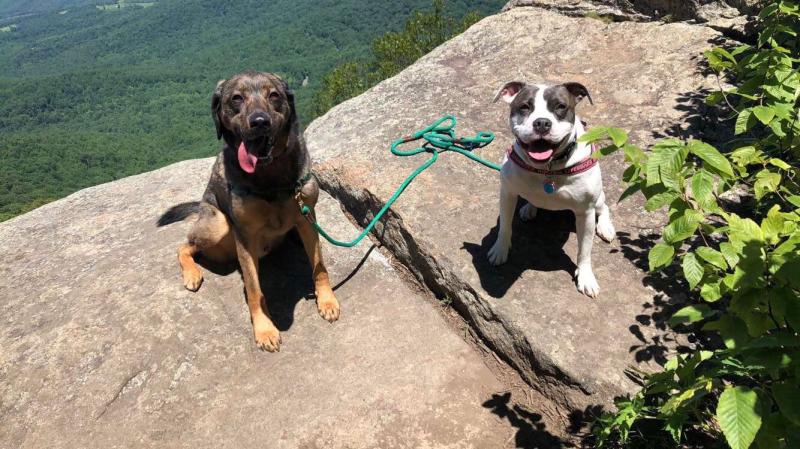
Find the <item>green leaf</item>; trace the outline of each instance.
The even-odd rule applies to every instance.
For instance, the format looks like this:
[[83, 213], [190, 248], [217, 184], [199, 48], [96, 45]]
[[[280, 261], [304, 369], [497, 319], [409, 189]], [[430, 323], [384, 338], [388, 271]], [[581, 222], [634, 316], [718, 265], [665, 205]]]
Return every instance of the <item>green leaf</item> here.
[[766, 218], [763, 219], [761, 223], [761, 228], [767, 242], [774, 245], [778, 243], [780, 235], [782, 232], [784, 227], [785, 219], [780, 212], [780, 206], [776, 204], [769, 211]]
[[780, 184], [781, 180], [781, 174], [773, 172], [767, 169], [763, 169], [756, 174], [756, 180], [754, 184], [755, 198], [759, 200], [768, 193], [775, 192]]
[[730, 155], [731, 159], [739, 166], [744, 167], [753, 164], [764, 163], [763, 153], [755, 148], [754, 146], [745, 146], [735, 149]]
[[686, 157], [685, 145], [680, 140], [674, 139], [664, 139], [657, 142], [653, 147], [646, 165], [646, 171], [647, 187], [663, 183], [666, 187], [676, 191], [680, 191], [680, 186], [678, 186], [674, 179], [680, 170]]
[[736, 266], [740, 258], [739, 253], [735, 248], [730, 242], [724, 242], [720, 244], [720, 250], [729, 266]]
[[646, 211], [654, 211], [659, 209], [675, 200], [678, 196], [678, 192], [669, 191], [658, 193], [647, 199], [645, 206]]
[[626, 161], [627, 161], [634, 165], [638, 165], [646, 161], [647, 157], [645, 153], [638, 147], [634, 145], [629, 144], [625, 144], [622, 148], [625, 155]]
[[719, 104], [724, 98], [723, 92], [719, 91], [714, 91], [712, 92], [706, 96], [705, 101], [706, 104], [711, 106]]
[[780, 413], [776, 412], [771, 414], [765, 419], [759, 432], [756, 438], [756, 444], [758, 449], [783, 449], [783, 446], [781, 442], [785, 435], [785, 429], [789, 426], [785, 419]]
[[702, 217], [687, 210], [684, 214], [668, 224], [668, 225], [663, 231], [662, 237], [664, 241], [671, 244], [679, 242], [693, 236], [697, 229], [700, 221]]
[[704, 274], [704, 267], [697, 259], [694, 253], [687, 253], [682, 260], [682, 265], [684, 276], [687, 280], [692, 290], [698, 285]]
[[791, 203], [792, 203], [792, 206], [796, 207], [800, 207], [800, 196], [796, 195], [793, 195], [785, 199]]
[[727, 269], [726, 261], [724, 255], [718, 251], [717, 251], [712, 248], [704, 246], [697, 248], [696, 252], [702, 259], [723, 270]]
[[752, 113], [752, 109], [747, 109], [741, 110], [737, 118], [735, 125], [735, 135], [743, 134], [748, 131], [755, 125], [756, 121]]
[[691, 177], [692, 194], [694, 198], [701, 207], [706, 210], [715, 210], [719, 208], [714, 193], [713, 176], [705, 170], [701, 169]]
[[783, 170], [787, 170], [791, 169], [791, 166], [782, 160], [777, 158], [773, 158], [769, 160], [770, 164]]
[[777, 384], [772, 385], [772, 393], [783, 415], [796, 425], [800, 426], [800, 388], [796, 385], [791, 384], [788, 382]]
[[611, 138], [615, 146], [622, 147], [627, 141], [628, 137], [627, 133], [623, 130], [618, 128], [608, 128], [607, 131], [608, 134]]
[[606, 146], [599, 149], [594, 155], [596, 158], [600, 157], [600, 156], [605, 157], [610, 155], [617, 151], [619, 148], [613, 145], [609, 145], [611, 146]]
[[650, 250], [648, 254], [649, 267], [650, 271], [655, 271], [657, 268], [668, 265], [672, 262], [674, 255], [674, 248], [670, 245], [659, 243]]
[[736, 241], [745, 243], [750, 241], [763, 242], [764, 238], [763, 232], [758, 224], [748, 218], [741, 218], [734, 214], [731, 214], [729, 218], [729, 237], [732, 241]]
[[721, 280], [716, 281], [703, 284], [701, 288], [701, 295], [704, 300], [708, 302], [713, 302], [717, 301], [722, 297], [721, 290]]
[[742, 314], [740, 316], [747, 326], [748, 334], [754, 338], [763, 335], [775, 327], [774, 323], [768, 314], [752, 310]]
[[729, 310], [730, 310], [740, 316], [747, 313], [759, 305], [764, 293], [756, 290], [752, 290], [741, 294], [735, 294], [731, 301]]
[[733, 177], [734, 173], [731, 165], [727, 158], [723, 155], [714, 147], [703, 142], [697, 141], [692, 141], [687, 146], [690, 152], [694, 154], [704, 161], [704, 162], [718, 171], [731, 177]]
[[706, 305], [702, 304], [697, 305], [689, 305], [679, 310], [672, 315], [668, 322], [670, 326], [674, 327], [683, 324], [691, 324], [708, 318], [715, 315], [715, 312]]
[[702, 330], [707, 331], [714, 330], [718, 331], [726, 347], [730, 349], [740, 348], [747, 344], [750, 340], [745, 323], [740, 319], [730, 314], [725, 314], [720, 319], [708, 323], [703, 326]]
[[775, 116], [775, 110], [769, 107], [760, 105], [752, 108], [753, 113], [759, 121], [761, 121], [764, 125], [768, 125], [772, 120]]
[[605, 127], [592, 127], [585, 133], [578, 138], [578, 142], [593, 142], [599, 140], [607, 135], [609, 129]]
[[800, 288], [800, 257], [795, 256], [783, 263], [775, 273], [775, 277], [785, 282], [795, 288]]
[[720, 396], [716, 412], [716, 417], [731, 449], [748, 449], [754, 440], [762, 421], [758, 413], [760, 409], [759, 398], [755, 391], [743, 386], [728, 387]]

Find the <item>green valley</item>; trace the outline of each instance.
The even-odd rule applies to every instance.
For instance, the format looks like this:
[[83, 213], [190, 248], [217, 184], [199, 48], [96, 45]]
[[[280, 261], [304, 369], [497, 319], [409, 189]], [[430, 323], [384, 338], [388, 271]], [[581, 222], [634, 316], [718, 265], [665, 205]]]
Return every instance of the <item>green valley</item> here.
[[[431, 0], [410, 0], [391, 2], [313, 0], [275, 1], [236, 0], [223, 2], [206, 0], [107, 3], [79, 1], [20, 2], [0, 1], [0, 206], [1, 221], [85, 187], [146, 171], [183, 159], [213, 155], [218, 149], [210, 119], [208, 101], [216, 81], [246, 68], [278, 72], [296, 89], [299, 112], [305, 123], [322, 111], [314, 102], [325, 75], [344, 62], [368, 58], [375, 38], [403, 29], [405, 20], [416, 11], [431, 9]], [[444, 13], [460, 21], [471, 11], [484, 15], [498, 10], [505, 1], [479, 1], [449, 0]]]

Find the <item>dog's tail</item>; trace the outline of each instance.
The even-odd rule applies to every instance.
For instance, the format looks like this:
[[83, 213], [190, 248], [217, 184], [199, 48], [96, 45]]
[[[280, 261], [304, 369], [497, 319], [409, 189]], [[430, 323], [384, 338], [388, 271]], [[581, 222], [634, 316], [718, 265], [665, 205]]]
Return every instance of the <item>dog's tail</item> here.
[[190, 216], [199, 212], [200, 203], [196, 201], [192, 202], [189, 202], [178, 204], [168, 209], [157, 221], [157, 226], [160, 227], [184, 220]]

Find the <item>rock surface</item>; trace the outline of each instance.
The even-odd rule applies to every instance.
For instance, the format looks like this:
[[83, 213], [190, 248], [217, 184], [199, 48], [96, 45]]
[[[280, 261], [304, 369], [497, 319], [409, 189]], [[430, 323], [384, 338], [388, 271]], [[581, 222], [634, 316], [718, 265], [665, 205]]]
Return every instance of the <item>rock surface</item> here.
[[[403, 284], [385, 257], [365, 244], [351, 251], [324, 246], [325, 255], [343, 307], [342, 320], [331, 326], [317, 315], [307, 263], [297, 240], [288, 243], [264, 261], [263, 285], [285, 342], [281, 353], [269, 354], [255, 350], [239, 273], [205, 273], [207, 280], [196, 295], [182, 288], [175, 258], [176, 245], [186, 236], [187, 223], [157, 229], [153, 221], [171, 204], [200, 198], [213, 160], [207, 159], [180, 163], [157, 171], [90, 188], [0, 225], [0, 448], [120, 448], [124, 447], [259, 448], [477, 448], [506, 446], [516, 432], [495, 402], [502, 386], [474, 351], [451, 329], [432, 304]], [[335, 234], [350, 235], [357, 233], [330, 197], [322, 197], [318, 212]]]
[[[620, 178], [623, 167], [620, 154], [602, 161], [606, 192], [620, 242], [610, 246], [596, 239], [592, 258], [602, 291], [599, 299], [593, 301], [577, 293], [572, 278], [576, 249], [572, 214], [542, 212], [532, 224], [515, 223], [511, 260], [501, 268], [490, 267], [484, 257], [496, 234], [498, 174], [455, 154], [444, 154], [438, 163], [413, 183], [374, 232], [387, 249], [438, 296], [448, 299], [474, 326], [485, 341], [514, 366], [530, 384], [567, 409], [584, 409], [596, 404], [608, 405], [614, 396], [636, 388], [624, 373], [629, 366], [650, 369], [671, 349], [659, 315], [664, 299], [651, 288], [652, 279], [641, 270], [643, 246], [648, 245], [647, 231], [662, 223], [660, 216], [642, 214], [642, 203], [632, 200], [616, 204], [623, 187]], [[458, 135], [472, 135], [480, 129], [497, 133], [497, 141], [479, 153], [498, 163], [512, 140], [507, 124], [507, 105], [490, 103], [500, 85], [515, 78], [537, 82], [579, 81], [588, 86], [595, 104], [583, 103], [578, 112], [590, 123], [611, 125], [631, 130], [632, 140], [643, 145], [662, 135], [690, 136], [702, 131], [693, 120], [701, 98], [693, 94], [709, 84], [698, 65], [703, 50], [721, 36], [710, 28], [693, 25], [625, 22], [607, 24], [599, 20], [569, 17], [537, 8], [515, 8], [485, 19], [426, 56], [400, 74], [332, 110], [309, 126], [306, 135], [322, 184], [363, 226], [379, 210], [400, 182], [427, 157], [395, 158], [389, 152], [390, 142], [428, 124], [448, 112], [459, 118]]]
[[591, 11], [601, 16], [609, 17], [618, 20], [648, 20], [668, 17], [674, 20], [685, 20], [690, 19], [706, 22], [714, 21], [720, 19], [731, 19], [737, 16], [755, 14], [761, 0], [512, 0], [503, 8], [506, 10], [521, 6], [534, 6], [557, 10], [563, 13], [584, 14]]
[[693, 21], [702, 23], [735, 39], [752, 39], [756, 32], [752, 18], [757, 12], [760, 1], [755, 0], [584, 0], [510, 0], [502, 10], [508, 10], [518, 7], [533, 7], [542, 8], [577, 17], [591, 17], [605, 21]]

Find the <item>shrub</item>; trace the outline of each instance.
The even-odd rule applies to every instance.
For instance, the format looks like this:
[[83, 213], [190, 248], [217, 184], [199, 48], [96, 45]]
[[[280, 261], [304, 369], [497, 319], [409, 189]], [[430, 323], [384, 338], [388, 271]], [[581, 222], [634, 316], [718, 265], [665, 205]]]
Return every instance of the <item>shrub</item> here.
[[[605, 155], [622, 149], [628, 166], [623, 175], [628, 188], [622, 197], [643, 193], [648, 211], [667, 209], [669, 220], [648, 255], [650, 271], [679, 263], [694, 300], [671, 317], [671, 326], [691, 326], [719, 337], [720, 344], [677, 355], [668, 361], [661, 372], [646, 375], [643, 389], [632, 397], [616, 399], [616, 412], [603, 414], [596, 422], [593, 431], [598, 447], [679, 446], [699, 435], [725, 440], [732, 449], [800, 448], [800, 247], [800, 191], [798, 161], [800, 154], [800, 123], [798, 111], [800, 92], [800, 40], [800, 4], [794, 0], [769, 1], [759, 14], [760, 30], [757, 45], [742, 45], [730, 50], [718, 47], [705, 53], [709, 66], [721, 76], [727, 76], [736, 87], [711, 93], [706, 101], [727, 111], [737, 139], [724, 153], [703, 141], [659, 140], [647, 153], [628, 142], [626, 132], [615, 128], [593, 128], [581, 139], [608, 143], [599, 153]], [[753, 207], [745, 213], [730, 212], [723, 198], [732, 194], [744, 195]]]

